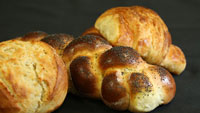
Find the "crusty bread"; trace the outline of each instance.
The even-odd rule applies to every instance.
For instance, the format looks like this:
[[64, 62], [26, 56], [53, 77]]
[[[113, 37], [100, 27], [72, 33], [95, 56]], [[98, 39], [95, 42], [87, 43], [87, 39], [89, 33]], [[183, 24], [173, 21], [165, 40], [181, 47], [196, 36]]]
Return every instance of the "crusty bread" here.
[[[140, 56], [136, 51], [131, 48], [127, 47], [113, 47], [106, 41], [102, 37], [96, 29], [92, 28], [85, 34], [91, 34], [75, 39], [68, 35], [63, 35], [59, 34], [49, 35], [40, 39], [53, 47], [54, 47], [63, 59], [64, 60], [69, 77], [69, 87], [70, 92], [91, 98], [102, 99], [105, 104], [114, 109], [119, 110], [129, 110], [133, 112], [146, 112], [150, 111], [154, 109], [158, 106], [162, 104], [166, 104], [170, 102], [175, 96], [176, 86], [173, 78], [171, 74], [163, 68], [158, 66], [147, 64]], [[31, 39], [38, 39], [36, 38], [28, 38]]]
[[[45, 37], [35, 38], [33, 34], [32, 37], [26, 38], [27, 42], [31, 43], [36, 41], [42, 43], [38, 40], [40, 40], [47, 43], [56, 49], [57, 53], [62, 57], [65, 63], [65, 68], [69, 76], [69, 83], [70, 91], [77, 94], [91, 98], [100, 99], [107, 105], [112, 108], [118, 110], [129, 110], [132, 112], [147, 112], [151, 111], [160, 105], [169, 103], [175, 96], [176, 88], [175, 82], [172, 76], [168, 71], [163, 68], [159, 66], [151, 65], [145, 62], [135, 50], [129, 47], [113, 47], [105, 40], [103, 38], [97, 30], [92, 27], [84, 36], [79, 38], [75, 39], [68, 35], [59, 34], [49, 35]], [[178, 55], [172, 56], [174, 55], [169, 54], [169, 58], [177, 56]], [[174, 47], [173, 50], [178, 48]], [[23, 40], [23, 36], [22, 38], [19, 40]]]
[[170, 73], [162, 67], [153, 65], [147, 64], [134, 49], [127, 47], [113, 47], [101, 37], [96, 35], [86, 35], [84, 36], [73, 40], [65, 49], [63, 55], [63, 59], [66, 65], [67, 70], [72, 79], [73, 84], [73, 88], [81, 95], [92, 98], [101, 99], [105, 102], [104, 103], [114, 109], [121, 110], [129, 110], [133, 112], [147, 112], [151, 111], [161, 104], [167, 104], [174, 98], [176, 89], [175, 81]]
[[61, 33], [59, 34], [54, 34], [48, 35], [42, 39], [40, 40], [47, 43], [53, 47], [55, 50], [56, 48], [57, 53], [61, 56], [63, 55], [63, 52], [66, 46], [74, 39], [73, 36], [67, 34]]
[[[32, 31], [34, 32], [30, 32], [21, 37], [16, 38], [19, 40], [26, 41], [41, 41], [46, 43], [54, 48], [61, 58], [63, 56], [63, 52], [65, 48], [74, 38], [73, 36], [66, 34], [62, 33], [56, 34], [48, 34], [44, 32], [40, 31]], [[69, 76], [69, 91], [75, 93], [73, 94], [78, 94], [74, 88], [72, 88], [73, 86], [71, 79], [71, 76]]]
[[23, 41], [14, 39], [16, 40], [5, 41], [0, 43], [0, 113], [43, 113], [50, 112], [54, 110], [62, 104], [66, 96], [68, 87], [68, 78], [64, 63], [63, 62], [54, 49], [47, 44], [43, 42], [37, 41]]
[[[134, 48], [148, 63], [155, 64], [163, 66], [171, 72], [175, 74], [180, 74], [185, 68], [186, 64], [186, 60], [184, 54], [181, 50], [181, 49], [176, 46], [173, 45], [171, 41], [171, 36], [165, 23], [164, 22], [157, 13], [150, 9], [139, 6], [134, 6], [130, 7], [118, 7], [112, 8], [106, 11], [98, 17], [95, 23], [94, 28], [91, 28], [87, 30], [83, 34], [83, 35], [90, 34], [94, 34], [101, 35], [114, 46], [128, 46]], [[180, 54], [175, 58], [169, 57], [173, 55], [172, 54], [176, 54], [176, 53]], [[171, 51], [176, 52], [171, 54], [170, 52]], [[175, 51], [177, 50], [178, 52]]]

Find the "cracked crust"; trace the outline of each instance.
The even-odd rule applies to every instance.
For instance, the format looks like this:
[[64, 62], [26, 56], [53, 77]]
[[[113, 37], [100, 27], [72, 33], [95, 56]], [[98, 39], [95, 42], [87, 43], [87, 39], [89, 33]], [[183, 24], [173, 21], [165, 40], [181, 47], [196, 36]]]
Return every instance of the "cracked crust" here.
[[83, 35], [91, 34], [100, 35], [102, 36], [109, 42], [114, 46], [128, 46], [133, 48], [149, 63], [158, 65], [162, 66], [166, 68], [171, 72], [178, 75], [182, 73], [186, 66], [186, 60], [184, 54], [181, 49], [176, 46], [172, 44], [171, 35], [168, 30], [167, 26], [159, 15], [154, 11], [148, 8], [143, 7], [139, 6], [133, 6], [129, 7], [117, 7], [109, 9], [100, 15], [97, 19], [94, 26], [83, 33]]
[[61, 58], [57, 54], [55, 50], [47, 44], [39, 41], [29, 41], [12, 40], [8, 41], [2, 42], [0, 44], [0, 104], [0, 113], [36, 113], [34, 112], [41, 113], [50, 112], [54, 110], [62, 104], [66, 95], [68, 87], [67, 72], [66, 74], [65, 66]]
[[134, 6], [130, 7], [120, 7], [112, 8], [106, 11], [96, 20], [95, 27], [101, 34], [103, 36], [111, 43], [116, 46], [116, 45], [127, 46], [132, 47], [137, 50], [139, 54], [149, 62], [155, 64], [159, 64], [167, 54], [169, 47], [171, 43], [171, 36], [166, 25], [165, 24], [158, 14], [152, 10], [144, 7], [137, 6]]

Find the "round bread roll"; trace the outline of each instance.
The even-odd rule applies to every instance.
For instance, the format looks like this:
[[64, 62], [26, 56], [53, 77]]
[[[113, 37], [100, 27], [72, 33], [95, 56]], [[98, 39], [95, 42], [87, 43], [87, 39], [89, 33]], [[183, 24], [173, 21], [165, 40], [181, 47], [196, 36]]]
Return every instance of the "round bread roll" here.
[[64, 63], [53, 48], [47, 44], [43, 42], [39, 41], [30, 41], [12, 40], [7, 41], [0, 43], [0, 113], [42, 113], [51, 112], [60, 106], [63, 102], [66, 96], [68, 88], [68, 78]]
[[144, 60], [151, 64], [159, 65], [164, 67], [174, 74], [179, 75], [183, 72], [186, 66], [186, 61], [185, 56], [181, 49], [177, 46], [172, 44], [172, 38], [167, 26], [159, 15], [154, 11], [148, 8], [140, 6], [132, 6], [128, 7], [116, 7], [109, 9], [100, 15], [97, 19], [95, 23], [94, 27], [87, 30], [82, 35], [93, 34], [103, 36], [106, 40], [114, 46], [126, 46], [130, 47], [134, 49], [142, 56]]

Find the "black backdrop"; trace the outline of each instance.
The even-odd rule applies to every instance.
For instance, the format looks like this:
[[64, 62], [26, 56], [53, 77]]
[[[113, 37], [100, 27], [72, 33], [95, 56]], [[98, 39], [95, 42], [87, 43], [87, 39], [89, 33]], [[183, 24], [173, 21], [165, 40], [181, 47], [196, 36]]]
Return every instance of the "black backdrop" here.
[[[109, 8], [117, 6], [124, 6], [141, 5], [152, 9], [156, 11], [163, 19], [168, 26], [172, 36], [173, 43], [181, 47], [186, 56], [187, 60], [187, 66], [184, 72], [179, 76], [174, 76], [176, 82], [177, 88], [176, 95], [172, 102], [166, 105], [157, 108], [151, 113], [200, 113], [200, 43], [200, 35], [199, 37], [200, 29], [200, 1], [196, 0], [4, 0], [0, 0], [0, 41], [8, 40], [17, 36], [20, 36], [28, 32], [38, 30], [44, 31], [48, 33], [66, 33], [71, 34], [75, 36], [79, 36], [84, 30], [90, 27], [94, 24], [96, 18], [104, 11]], [[93, 100], [75, 96], [69, 93], [63, 105], [54, 113], [130, 113], [127, 111], [123, 111], [119, 112], [111, 109], [104, 105], [101, 101], [97, 100]]]

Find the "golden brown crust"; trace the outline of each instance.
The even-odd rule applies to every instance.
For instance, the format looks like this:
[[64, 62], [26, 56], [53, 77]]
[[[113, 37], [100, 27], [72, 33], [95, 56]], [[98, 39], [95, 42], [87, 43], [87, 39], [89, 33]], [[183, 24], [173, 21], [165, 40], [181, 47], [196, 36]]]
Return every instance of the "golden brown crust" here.
[[62, 60], [57, 54], [55, 50], [47, 44], [39, 41], [23, 41], [16, 39], [18, 40], [11, 40], [0, 43], [0, 56], [2, 56], [0, 59], [1, 66], [0, 67], [0, 72], [2, 76], [0, 78], [0, 94], [4, 99], [0, 100], [1, 105], [0, 106], [0, 112], [9, 113], [23, 113], [27, 112], [30, 113], [41, 112], [45, 113], [56, 109], [56, 108], [62, 104], [66, 95], [68, 86], [67, 79], [67, 74], [65, 68], [64, 62]]
[[[88, 35], [74, 39], [65, 49], [63, 55], [63, 59], [66, 65], [67, 70], [69, 75], [71, 75], [70, 78], [69, 81], [70, 86], [69, 90], [74, 93], [76, 94], [78, 93], [74, 85], [77, 87], [79, 86], [78, 90], [80, 90], [83, 95], [94, 98], [100, 98], [100, 92], [99, 92], [101, 80], [102, 78], [101, 73], [99, 70], [99, 68], [96, 60], [98, 60], [100, 55], [105, 51], [111, 48], [112, 46], [107, 43], [102, 37], [93, 35]], [[86, 76], [82, 75], [81, 71], [81, 67], [89, 71], [87, 72], [91, 74], [91, 79], [86, 79]], [[91, 85], [91, 89], [89, 88], [80, 89], [80, 88], [85, 87], [89, 87], [87, 86], [81, 86], [80, 87], [80, 82], [81, 80], [85, 80], [85, 84]], [[76, 64], [78, 63], [83, 63], [83, 66]], [[93, 79], [92, 75], [94, 75], [95, 79]], [[74, 78], [73, 82], [72, 83], [72, 78]], [[90, 91], [93, 89], [95, 91]], [[87, 93], [90, 92], [91, 94]], [[71, 76], [75, 76], [73, 77], [71, 77]], [[77, 79], [79, 80], [74, 80]], [[84, 94], [82, 93], [85, 92]], [[95, 86], [94, 84], [95, 82]]]
[[15, 38], [18, 40], [27, 41], [41, 41], [46, 43], [52, 46], [57, 52], [61, 57], [63, 54], [63, 52], [65, 48], [74, 38], [73, 36], [66, 34], [62, 33], [56, 34], [49, 34], [49, 35], [46, 33], [42, 31], [32, 31], [34, 32], [30, 32], [26, 34], [22, 37]]
[[[74, 48], [74, 46], [78, 46], [80, 50], [83, 46], [84, 48], [82, 49], [87, 49], [85, 48], [92, 50], [100, 47], [105, 45], [109, 45], [109, 43], [102, 38], [102, 37], [94, 35], [88, 35], [84, 36], [81, 38], [79, 38], [75, 40], [74, 40], [67, 46], [65, 51], [64, 52], [71, 48]], [[80, 46], [82, 47], [79, 47]]]
[[161, 67], [148, 64], [142, 60], [138, 53], [129, 47], [125, 47], [121, 46], [122, 47], [114, 47], [103, 53], [100, 59], [100, 66], [102, 70], [104, 76], [102, 84], [102, 98], [105, 103], [109, 106], [114, 109], [120, 110], [124, 110], [128, 109], [133, 112], [146, 112], [150, 111], [154, 109], [161, 104], [166, 104], [170, 102], [174, 98], [175, 94], [176, 88], [175, 82], [171, 74]]
[[102, 97], [105, 103], [112, 108], [118, 110], [126, 110], [128, 108], [129, 104], [129, 97], [127, 95], [127, 90], [123, 83], [123, 82], [118, 80], [119, 78], [117, 72], [112, 72], [105, 76], [102, 82], [102, 87], [101, 89]]
[[20, 106], [18, 105], [17, 104], [16, 100], [12, 94], [10, 93], [5, 85], [3, 85], [3, 84], [0, 80], [0, 101], [1, 99], [0, 104], [0, 113], [9, 113], [16, 112], [20, 111]]
[[157, 73], [159, 77], [160, 83], [162, 86], [164, 92], [163, 94], [165, 95], [163, 99], [163, 104], [167, 104], [168, 103], [174, 98], [176, 91], [176, 85], [174, 79], [170, 73], [165, 69], [163, 67], [157, 66], [149, 66], [148, 68], [151, 72], [153, 74]]
[[115, 73], [112, 73], [110, 74], [105, 77], [104, 77], [102, 85], [102, 95], [105, 100], [109, 102], [113, 102], [117, 101], [121, 98], [125, 96], [126, 96], [126, 88], [125, 88], [122, 86], [120, 84], [117, 79], [117, 77]]
[[92, 97], [96, 95], [97, 91], [96, 77], [95, 77], [93, 72], [91, 72], [91, 68], [89, 67], [91, 67], [90, 58], [85, 56], [80, 56], [82, 57], [76, 57], [78, 58], [74, 59], [70, 65], [70, 74], [73, 75], [72, 78], [72, 80], [76, 89], [83, 95], [87, 96]]
[[39, 41], [48, 35], [48, 34], [42, 31], [32, 31], [34, 32], [30, 32], [26, 34], [21, 38], [20, 39], [24, 41]]
[[119, 46], [117, 47], [112, 48], [108, 51], [107, 51], [101, 55], [99, 64], [102, 69], [102, 70], [106, 70], [107, 68], [116, 67], [122, 67], [126, 65], [136, 65], [142, 61], [142, 59], [141, 59], [139, 54], [131, 48], [127, 47], [127, 48], [122, 47], [124, 46]]
[[52, 34], [47, 36], [40, 40], [47, 43], [53, 47], [55, 50], [56, 48], [57, 53], [61, 56], [63, 55], [63, 52], [66, 46], [74, 39], [71, 35], [61, 33], [59, 34]]
[[73, 56], [78, 52], [85, 50], [89, 51], [93, 51], [103, 48], [111, 48], [111, 47], [108, 42], [103, 39], [102, 37], [94, 35], [86, 35], [81, 38], [78, 38], [72, 41], [65, 49], [63, 54], [64, 54], [63, 58], [66, 60], [63, 60], [67, 62], [67, 59], [71, 58]]
[[[51, 108], [48, 108], [47, 113], [53, 112], [55, 110], [61, 106], [65, 99], [67, 94], [68, 88], [68, 75], [66, 70], [65, 65], [62, 59], [58, 55], [55, 50], [52, 51], [54, 51], [57, 67], [57, 76], [55, 85], [51, 94], [49, 94], [48, 99], [49, 101], [46, 103], [44, 104], [48, 105], [48, 103], [51, 107], [51, 104], [55, 104], [56, 103], [55, 107], [50, 109]], [[61, 103], [58, 103], [59, 102]]]
[[169, 72], [163, 68], [162, 67], [158, 67], [158, 71], [161, 77], [162, 86], [164, 89], [166, 95], [167, 93], [167, 96], [165, 96], [164, 103], [165, 104], [169, 103], [174, 97], [175, 95], [176, 90], [175, 83], [174, 79], [173, 78]]
[[92, 27], [88, 29], [83, 33], [82, 34], [81, 36], [90, 35], [97, 35], [102, 36], [98, 30], [94, 27]]
[[169, 71], [177, 75], [181, 74], [184, 69], [185, 69], [186, 65], [186, 60], [184, 54], [180, 48], [172, 44], [169, 49], [169, 51], [166, 56], [162, 63], [161, 62], [161, 66], [165, 67], [166, 69], [171, 70]]
[[49, 100], [51, 100], [57, 96], [57, 95], [61, 95], [62, 97], [63, 93], [65, 93], [67, 91], [68, 87], [68, 81], [65, 81], [69, 79], [68, 78], [67, 72], [65, 68], [65, 65], [61, 58], [59, 57], [55, 51], [54, 52], [56, 61], [57, 75], [56, 82], [52, 92], [49, 96]]
[[[128, 46], [133, 48], [149, 63], [154, 64], [161, 65], [168, 69], [169, 71], [174, 73], [176, 74], [180, 74], [185, 68], [186, 62], [181, 62], [182, 58], [184, 61], [185, 59], [183, 52], [181, 50], [181, 56], [175, 58], [180, 59], [175, 62], [174, 64], [174, 60], [170, 58], [167, 59], [169, 60], [165, 60], [168, 55], [169, 57], [170, 46], [172, 42], [171, 40], [171, 36], [166, 25], [156, 12], [150, 9], [139, 6], [133, 6], [131, 7], [118, 7], [112, 8], [106, 11], [99, 17], [98, 18], [95, 23], [95, 28], [97, 29], [90, 28], [93, 30], [89, 30], [84, 33], [85, 34], [93, 33], [95, 30], [95, 34], [100, 35], [101, 35], [107, 40], [114, 46]], [[180, 50], [177, 50], [172, 53], [175, 54]], [[172, 64], [176, 66], [172, 66], [169, 64]], [[174, 67], [173, 69], [170, 67]], [[100, 34], [97, 33], [99, 32]], [[178, 67], [183, 67], [181, 68]]]
[[151, 92], [152, 88], [151, 90], [152, 84], [150, 82], [148, 77], [141, 73], [132, 73], [129, 78], [128, 81], [128, 85], [129, 83], [130, 90], [132, 94], [136, 94], [140, 92], [142, 92], [142, 90], [144, 90], [148, 92]]
[[117, 110], [129, 110], [133, 112], [146, 112], [150, 111], [154, 109], [158, 106], [162, 104], [166, 104], [172, 100], [175, 94], [176, 87], [175, 83], [171, 74], [164, 69], [160, 67], [152, 65], [147, 64], [140, 56], [136, 51], [129, 47], [125, 47], [121, 46], [112, 48], [107, 42], [103, 41], [101, 37], [96, 35], [85, 35], [84, 37], [74, 40], [66, 47], [64, 52], [63, 59], [65, 61], [68, 72], [73, 82], [74, 88], [80, 94], [92, 98], [102, 99], [105, 104], [110, 107]]

